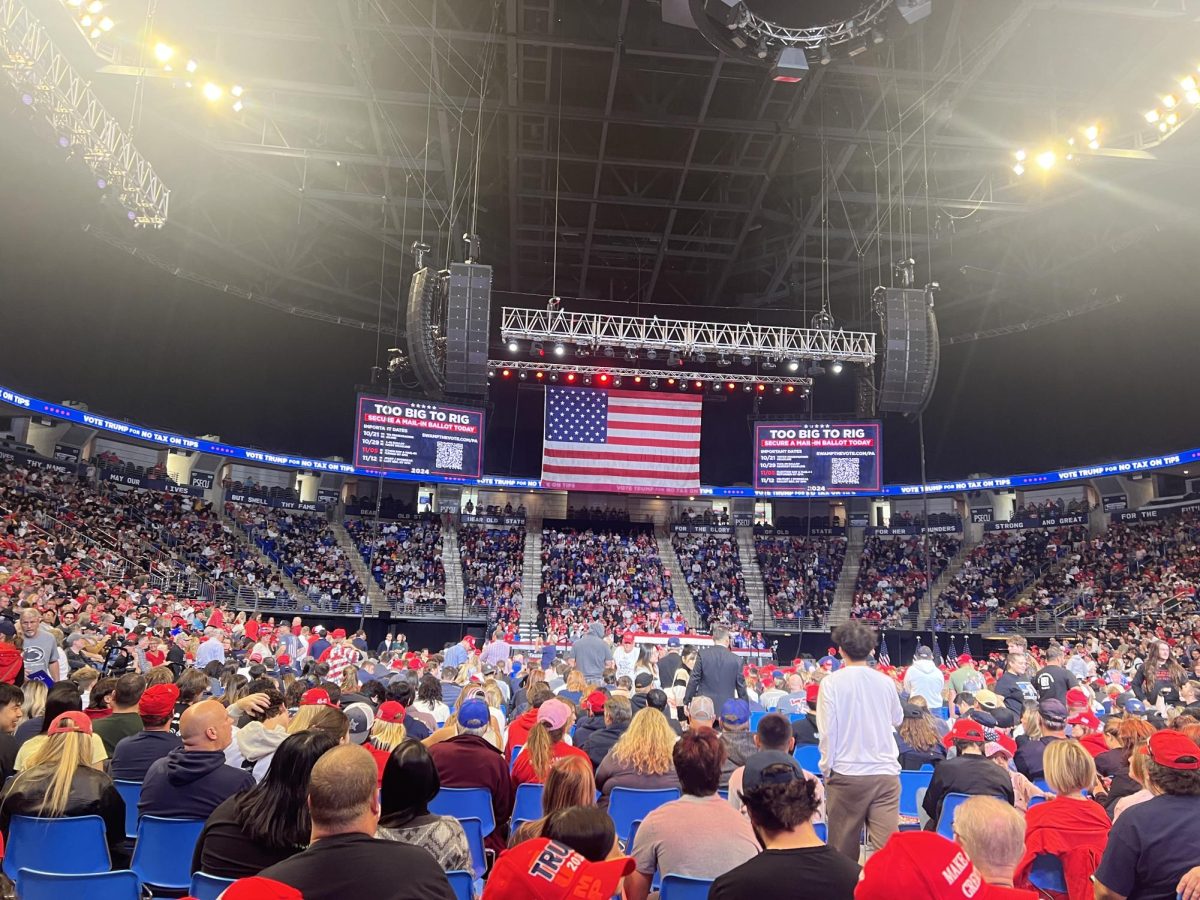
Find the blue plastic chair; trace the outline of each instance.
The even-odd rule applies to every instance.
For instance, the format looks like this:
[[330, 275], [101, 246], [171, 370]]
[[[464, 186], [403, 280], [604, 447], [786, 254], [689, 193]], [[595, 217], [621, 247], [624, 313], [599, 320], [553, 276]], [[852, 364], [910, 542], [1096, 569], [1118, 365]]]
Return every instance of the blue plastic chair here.
[[945, 704], [940, 707], [929, 710], [934, 717], [945, 720], [949, 720], [949, 709]]
[[[465, 788], [451, 788], [443, 787], [429, 803], [428, 808], [431, 813], [453, 817], [460, 820], [470, 818], [478, 819], [483, 829], [483, 836], [489, 835], [496, 829], [491, 794], [487, 789], [479, 787]], [[538, 815], [540, 816], [540, 802]]]
[[[827, 827], [826, 823], [813, 823], [814, 830], [819, 839], [823, 842], [827, 842]], [[199, 900], [203, 900], [203, 898], [199, 898]]]
[[1039, 796], [1030, 798], [1027, 809], [1031, 809], [1035, 806], [1039, 804], [1047, 802], [1050, 798]]
[[679, 875], [667, 874], [663, 878], [660, 890], [660, 900], [707, 900], [713, 880], [688, 877]]
[[818, 745], [798, 745], [795, 749], [793, 755], [802, 768], [809, 772], [816, 774], [820, 773], [819, 763], [820, 757], [820, 750]]
[[[922, 789], [928, 789], [932, 776], [932, 770], [928, 772], [922, 771], [900, 771], [900, 783], [901, 791], [899, 805], [899, 812], [901, 816], [910, 817], [920, 819], [920, 793]], [[917, 830], [921, 825], [917, 824], [902, 826], [902, 830]]]
[[729, 791], [726, 787], [725, 789], [719, 789], [717, 793], [722, 799], [728, 801], [729, 799]]
[[679, 788], [656, 789], [650, 790], [617, 786], [611, 791], [609, 801], [609, 814], [615, 824], [617, 836], [623, 843], [628, 840], [632, 823], [637, 820], [641, 820], [653, 810], [681, 797]]
[[466, 835], [471, 854], [473, 867], [473, 878], [482, 879], [487, 869], [484, 845], [484, 834], [482, 830], [482, 824], [478, 818], [464, 818], [459, 821]]
[[749, 728], [751, 732], [756, 731], [759, 723], [768, 713], [764, 711], [762, 712], [751, 712], [749, 720]]
[[528, 783], [519, 785], [516, 788], [512, 818], [514, 822], [519, 819], [528, 821], [540, 818], [542, 814], [542, 801], [545, 785]]
[[137, 836], [138, 808], [142, 786], [141, 782], [114, 779], [113, 783], [125, 803], [125, 820], [126, 838], [133, 839]]
[[192, 877], [192, 860], [195, 846], [205, 823], [202, 819], [179, 819], [144, 815], [139, 820], [131, 867], [143, 884], [171, 890], [186, 890], [190, 888]]
[[1053, 793], [1053, 791], [1046, 780], [1044, 779], [1039, 779], [1033, 780], [1033, 784], [1041, 790], [1048, 793]]
[[934, 766], [930, 763], [925, 763], [916, 771], [921, 772], [925, 772], [932, 773], [934, 770]]
[[517, 759], [524, 745], [514, 745], [510, 762], [510, 774], [515, 766], [515, 764]]
[[[464, 871], [451, 871], [446, 873], [448, 880], [457, 900], [474, 900], [473, 886], [474, 880], [472, 873]], [[198, 898], [198, 900], [203, 900], [203, 898]]]
[[130, 870], [84, 874], [61, 874], [22, 868], [19, 872], [20, 900], [61, 900], [65, 897], [85, 897], [89, 900], [140, 900], [141, 894], [137, 876]]
[[200, 872], [193, 874], [188, 895], [197, 900], [216, 900], [225, 889], [234, 883], [234, 879], [223, 878]]
[[1068, 888], [1065, 879], [1065, 875], [1061, 862], [1057, 857], [1050, 854], [1039, 854], [1033, 860], [1028, 877], [1031, 884], [1040, 890], [1068, 893]]
[[[43, 818], [12, 816], [2, 867], [3, 872], [19, 886], [19, 872], [22, 868], [65, 875], [94, 874], [108, 872], [111, 868], [104, 820], [98, 816]], [[64, 852], [64, 848], [70, 848], [70, 852]]]
[[953, 821], [954, 813], [958, 806], [969, 799], [971, 795], [959, 793], [949, 793], [943, 798], [942, 805], [936, 829], [938, 834], [953, 841]]

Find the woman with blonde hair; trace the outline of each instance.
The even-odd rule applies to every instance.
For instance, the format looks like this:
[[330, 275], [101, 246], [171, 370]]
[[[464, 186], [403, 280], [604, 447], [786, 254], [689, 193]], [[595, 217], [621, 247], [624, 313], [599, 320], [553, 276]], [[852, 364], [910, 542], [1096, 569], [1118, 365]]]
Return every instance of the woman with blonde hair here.
[[641, 789], [653, 789], [679, 787], [679, 781], [672, 758], [672, 753], [677, 737], [664, 715], [658, 709], [644, 708], [634, 715], [628, 727], [605, 756], [596, 772], [596, 783], [602, 794], [598, 805], [606, 809], [612, 789], [617, 786]]
[[[18, 746], [39, 733], [43, 720], [48, 689], [45, 683], [38, 679], [31, 679], [22, 686], [23, 700], [21, 706], [22, 712], [21, 719], [14, 736]], [[96, 672], [97, 680], [100, 673]]]
[[58, 714], [49, 724], [45, 737], [30, 758], [27, 767], [17, 775], [0, 800], [0, 831], [7, 840], [11, 818], [16, 815], [46, 818], [73, 817], [95, 815], [103, 818], [109, 852], [115, 868], [124, 868], [129, 858], [125, 848], [125, 804], [109, 776], [102, 771], [94, 753], [94, 737], [91, 720], [79, 709]]
[[328, 705], [302, 705], [288, 723], [287, 731], [289, 735], [307, 731], [326, 731], [341, 743], [345, 743], [348, 738], [350, 725], [348, 717], [338, 708]]
[[558, 692], [558, 696], [563, 699], [568, 699], [577, 706], [587, 691], [586, 679], [579, 669], [571, 669], [567, 676], [564, 688]]
[[382, 783], [384, 769], [393, 750], [408, 738], [404, 724], [406, 708], [398, 701], [386, 701], [379, 707], [368, 738], [364, 745], [375, 759], [379, 770], [380, 785]]
[[592, 806], [596, 804], [596, 783], [590, 762], [575, 755], [570, 755], [554, 760], [544, 784], [542, 799], [542, 818], [522, 823], [510, 836], [509, 848], [526, 840], [544, 836], [543, 830], [548, 817], [559, 810], [577, 806]]
[[564, 738], [574, 718], [573, 710], [566, 702], [556, 699], [547, 699], [537, 710], [536, 721], [520, 753], [513, 764], [511, 780], [514, 787], [524, 783], [544, 783], [553, 761], [558, 758], [570, 755], [576, 755], [590, 762], [585, 752], [567, 743]]

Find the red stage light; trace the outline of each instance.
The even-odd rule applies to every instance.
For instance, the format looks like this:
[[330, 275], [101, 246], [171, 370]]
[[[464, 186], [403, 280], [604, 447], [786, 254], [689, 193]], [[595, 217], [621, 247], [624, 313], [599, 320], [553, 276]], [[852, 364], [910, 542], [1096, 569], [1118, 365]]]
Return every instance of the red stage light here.
[[506, 378], [510, 376], [510, 370], [506, 369], [505, 368], [502, 372], [502, 376]]
[[668, 377], [667, 382], [669, 385], [673, 385], [677, 382], [675, 378], [669, 378]]
[[544, 373], [540, 371], [537, 371], [535, 377], [540, 380], [544, 378]]
[[641, 384], [642, 380], [641, 376], [635, 376], [633, 381], [637, 384]]
[[569, 382], [573, 382], [575, 381], [576, 377], [575, 373], [569, 373], [567, 376], [567, 381]]
[[761, 393], [765, 391], [765, 385], [760, 383], [756, 385], [756, 390]]
[[736, 386], [734, 382], [728, 382], [727, 385], [728, 390], [735, 390]]
[[610, 377], [606, 374], [600, 374], [598, 377], [598, 381], [602, 384], [607, 384]]
[[792, 385], [787, 385], [786, 390], [789, 393], [794, 393], [796, 388]]
[[699, 380], [698, 380], [694, 383], [696, 389], [702, 389], [703, 387], [703, 382]]

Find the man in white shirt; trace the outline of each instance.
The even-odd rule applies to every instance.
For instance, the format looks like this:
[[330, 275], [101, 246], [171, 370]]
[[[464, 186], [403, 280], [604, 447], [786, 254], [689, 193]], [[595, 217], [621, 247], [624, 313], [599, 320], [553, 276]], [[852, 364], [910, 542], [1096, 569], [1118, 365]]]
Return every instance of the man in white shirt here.
[[627, 632], [622, 637], [622, 642], [621, 646], [613, 650], [613, 657], [615, 664], [617, 677], [626, 676], [632, 680], [635, 674], [635, 667], [640, 654], [635, 644], [633, 634]]
[[862, 620], [852, 620], [833, 629], [832, 640], [839, 648], [844, 665], [821, 680], [816, 712], [821, 754], [820, 768], [825, 778], [828, 844], [856, 862], [859, 858], [859, 837], [864, 825], [869, 833], [869, 850], [883, 847], [889, 836], [899, 830], [900, 768], [894, 731], [904, 717], [897, 691], [891, 679], [866, 665], [877, 644], [876, 632]]

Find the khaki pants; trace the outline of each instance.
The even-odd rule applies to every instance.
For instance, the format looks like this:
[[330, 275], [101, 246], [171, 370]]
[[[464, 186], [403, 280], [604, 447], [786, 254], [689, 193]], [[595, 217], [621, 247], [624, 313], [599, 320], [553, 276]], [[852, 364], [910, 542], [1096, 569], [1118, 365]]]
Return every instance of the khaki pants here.
[[868, 850], [880, 849], [892, 834], [899, 830], [900, 779], [895, 775], [848, 776], [832, 772], [825, 781], [825, 792], [828, 844], [856, 863], [860, 858], [859, 846], [861, 832], [865, 826], [869, 837]]

